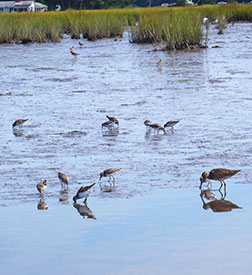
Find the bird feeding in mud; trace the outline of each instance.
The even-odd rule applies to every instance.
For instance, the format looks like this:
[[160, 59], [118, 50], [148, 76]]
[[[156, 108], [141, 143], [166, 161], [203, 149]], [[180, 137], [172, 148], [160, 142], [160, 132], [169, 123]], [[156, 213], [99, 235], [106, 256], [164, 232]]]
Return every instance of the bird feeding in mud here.
[[123, 168], [118, 168], [112, 169], [114, 168], [110, 168], [108, 169], [107, 169], [100, 173], [100, 177], [99, 181], [100, 179], [101, 181], [102, 177], [109, 177], [108, 183], [109, 182], [110, 184], [111, 179], [113, 179], [113, 183], [115, 183], [115, 178], [113, 174], [116, 173], [116, 172], [121, 170]]
[[76, 52], [75, 52], [72, 50], [70, 50], [71, 54], [74, 56], [76, 56], [80, 54]]
[[173, 131], [173, 126], [175, 126], [178, 122], [179, 124], [179, 120], [175, 120], [177, 121], [169, 121], [164, 124], [164, 128], [171, 128]]
[[116, 124], [118, 129], [119, 127], [119, 121], [118, 119], [114, 117], [106, 116], [109, 120], [103, 123], [102, 124], [102, 128], [109, 128], [107, 129], [111, 130], [115, 129], [114, 128]]
[[15, 121], [12, 125], [13, 129], [17, 127], [19, 127], [23, 126], [23, 124], [29, 119], [19, 119]]
[[88, 186], [83, 186], [79, 189], [74, 197], [73, 196], [73, 201], [76, 203], [77, 200], [82, 198], [86, 198], [84, 200], [85, 205], [87, 200], [87, 199], [91, 191], [91, 188], [97, 183], [94, 183]]
[[222, 168], [215, 168], [217, 169], [213, 169], [209, 172], [206, 171], [201, 174], [200, 181], [201, 183], [199, 188], [201, 189], [203, 183], [206, 182], [210, 183], [210, 180], [220, 181], [221, 185], [219, 189], [220, 190], [224, 183], [224, 188], [226, 188], [226, 184], [224, 180], [225, 180], [231, 177], [241, 171], [242, 170], [234, 170]]

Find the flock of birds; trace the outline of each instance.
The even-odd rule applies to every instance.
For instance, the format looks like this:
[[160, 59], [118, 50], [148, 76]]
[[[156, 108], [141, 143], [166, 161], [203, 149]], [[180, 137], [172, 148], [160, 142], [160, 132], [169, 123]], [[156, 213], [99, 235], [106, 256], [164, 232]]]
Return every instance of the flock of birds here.
[[[222, 184], [220, 185], [219, 192], [223, 186], [226, 194], [226, 185], [225, 180], [233, 176], [242, 170], [234, 170], [222, 168], [217, 168], [210, 171], [210, 172], [204, 171], [200, 178], [200, 184], [199, 188], [202, 189], [203, 183], [208, 182], [208, 187], [212, 180], [218, 181]], [[155, 135], [156, 133], [158, 136], [161, 130], [165, 135], [167, 127], [173, 131], [173, 127], [180, 121], [178, 120], [170, 121], [166, 122], [163, 126], [158, 123], [152, 123], [148, 120], [144, 121], [144, 123], [148, 132], [153, 130]], [[86, 206], [87, 199], [91, 191], [91, 189], [96, 183], [86, 186], [81, 186], [74, 197], [73, 196], [73, 201], [76, 203], [77, 200], [84, 198], [84, 203]], [[103, 130], [105, 128], [110, 131], [119, 130], [119, 121], [117, 118], [106, 115], [108, 120], [101, 124]], [[100, 175], [99, 182], [104, 177], [109, 177], [108, 181], [111, 187], [111, 179], [114, 187], [115, 184], [115, 179], [114, 174], [122, 169], [120, 168], [110, 168], [101, 172]], [[69, 179], [67, 175], [61, 172], [58, 172], [58, 177], [63, 189], [68, 189]], [[12, 124], [13, 130], [20, 129], [23, 125], [28, 119], [18, 119]], [[45, 180], [37, 184], [37, 189], [40, 194], [42, 194], [47, 186], [47, 181]], [[210, 198], [210, 200], [214, 200], [214, 198]]]

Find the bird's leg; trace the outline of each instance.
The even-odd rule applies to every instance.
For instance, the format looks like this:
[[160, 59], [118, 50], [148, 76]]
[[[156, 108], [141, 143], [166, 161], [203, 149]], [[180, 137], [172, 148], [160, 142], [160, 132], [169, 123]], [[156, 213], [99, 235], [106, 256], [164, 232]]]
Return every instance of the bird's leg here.
[[220, 191], [223, 185], [223, 183], [224, 182], [220, 181], [221, 183], [221, 187], [220, 185], [219, 191]]
[[209, 183], [207, 185], [208, 189], [210, 184], [210, 189], [212, 189], [212, 183], [209, 179], [207, 182]]
[[113, 182], [114, 185], [115, 183], [115, 178], [112, 174]]
[[84, 201], [85, 206], [86, 205], [87, 197], [86, 197]]

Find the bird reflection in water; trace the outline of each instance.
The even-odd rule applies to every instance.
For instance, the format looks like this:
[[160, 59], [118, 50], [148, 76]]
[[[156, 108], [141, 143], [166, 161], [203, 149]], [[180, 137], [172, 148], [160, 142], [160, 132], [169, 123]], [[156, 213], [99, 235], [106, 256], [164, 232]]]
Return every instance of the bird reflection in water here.
[[17, 137], [22, 137], [24, 134], [22, 129], [13, 129], [13, 135]]
[[102, 129], [102, 136], [105, 137], [117, 136], [119, 135], [119, 131], [116, 127], [115, 129], [108, 129], [110, 130], [106, 129]]
[[60, 191], [59, 202], [68, 202], [69, 196], [68, 190], [62, 190]]
[[45, 201], [44, 197], [42, 196], [39, 201], [37, 207], [38, 210], [47, 210], [48, 208], [48, 206], [46, 202]]
[[[217, 197], [213, 192], [213, 190], [209, 189], [206, 190], [202, 190], [200, 194], [201, 199], [203, 203], [203, 208], [206, 210], [210, 209], [214, 212], [229, 212], [233, 210], [231, 209], [242, 209], [242, 207], [240, 207], [237, 205], [231, 202], [232, 201], [225, 200], [226, 195], [226, 191], [224, 191], [224, 196], [223, 194], [220, 190], [216, 191], [220, 193], [221, 197], [220, 199], [217, 199]], [[209, 200], [211, 202], [206, 202], [205, 200]]]
[[83, 219], [87, 218], [92, 219], [96, 219], [96, 218], [91, 210], [87, 205], [88, 204], [79, 204], [74, 202], [73, 205], [76, 208], [79, 213], [83, 218]]
[[100, 191], [109, 193], [110, 192], [114, 192], [116, 189], [114, 182], [113, 184], [102, 184], [100, 181], [99, 183]]

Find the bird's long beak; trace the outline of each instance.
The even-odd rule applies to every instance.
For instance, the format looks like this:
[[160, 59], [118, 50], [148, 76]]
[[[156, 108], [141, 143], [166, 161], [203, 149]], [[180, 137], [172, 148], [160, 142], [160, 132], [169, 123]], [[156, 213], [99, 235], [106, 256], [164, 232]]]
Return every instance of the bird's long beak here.
[[99, 182], [102, 178], [102, 175], [100, 175], [100, 177]]

